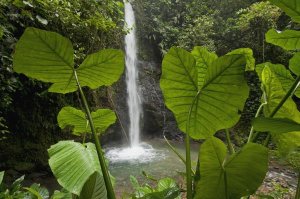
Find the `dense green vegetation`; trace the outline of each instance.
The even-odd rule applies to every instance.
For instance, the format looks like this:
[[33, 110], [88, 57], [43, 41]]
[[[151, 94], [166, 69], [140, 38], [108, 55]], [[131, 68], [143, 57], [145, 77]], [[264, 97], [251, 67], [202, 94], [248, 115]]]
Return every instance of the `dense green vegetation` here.
[[[296, 0], [270, 0], [270, 2], [238, 1], [222, 1], [219, 5], [212, 1], [171, 1], [166, 0], [142, 1], [136, 0], [136, 7], [141, 18], [139, 29], [140, 40], [160, 51], [153, 54], [159, 60], [163, 54], [160, 84], [166, 105], [173, 113], [179, 128], [185, 135], [185, 158], [180, 156], [186, 168], [184, 175], [186, 182], [183, 189], [171, 178], [153, 179], [156, 186], [140, 185], [136, 178], [130, 177], [135, 193], [129, 194], [128, 198], [153, 199], [159, 198], [178, 199], [184, 197], [188, 199], [238, 199], [252, 196], [261, 185], [268, 170], [269, 143], [275, 144], [279, 153], [298, 173], [299, 180], [300, 166], [300, 113], [294, 100], [300, 96], [299, 90], [300, 76], [299, 63], [300, 57], [299, 48], [300, 32], [295, 29], [300, 21], [299, 7]], [[15, 1], [1, 1], [1, 56], [1, 84], [0, 147], [11, 153], [17, 153], [15, 147], [25, 151], [35, 158], [31, 151], [46, 147], [48, 152], [41, 150], [51, 169], [62, 189], [54, 192], [51, 198], [104, 198], [115, 199], [114, 179], [110, 174], [100, 141], [102, 135], [108, 127], [116, 121], [116, 114], [111, 109], [92, 109], [87, 96], [89, 90], [111, 85], [118, 81], [124, 70], [124, 56], [121, 50], [115, 50], [110, 48], [122, 48], [122, 37], [125, 32], [122, 27], [122, 3], [115, 1], [75, 1], [71, 3], [67, 1]], [[2, 183], [5, 172], [0, 172], [0, 198], [49, 198], [49, 192], [37, 184], [22, 188], [21, 183], [25, 177], [18, 178], [9, 188]], [[233, 144], [230, 130], [243, 118], [242, 113], [249, 103], [253, 103], [251, 91], [257, 96], [259, 104], [252, 107], [251, 128], [242, 130], [246, 139], [237, 147]], [[56, 125], [56, 115], [59, 128], [71, 127], [70, 131], [77, 141], [66, 140], [57, 142], [59, 138], [52, 132], [58, 131]], [[191, 139], [202, 140], [195, 170], [192, 165], [190, 143]], [[225, 135], [226, 140], [221, 140], [214, 135], [218, 132]], [[16, 115], [22, 119], [20, 125], [12, 119]], [[147, 59], [152, 56], [141, 51], [141, 57]], [[295, 197], [300, 199], [300, 182]], [[86, 138], [91, 132], [92, 142], [87, 142]], [[24, 158], [23, 162], [33, 162], [37, 160]], [[2, 153], [0, 157], [7, 160], [9, 155]], [[284, 25], [290, 20], [291, 25], [288, 30]], [[48, 136], [39, 132], [48, 129]], [[276, 30], [281, 27], [286, 28], [281, 32]], [[25, 118], [30, 112], [33, 118]], [[20, 151], [17, 157], [21, 157], [24, 152]], [[10, 166], [9, 162], [5, 162], [5, 167]], [[80, 102], [82, 107], [76, 108]], [[31, 127], [33, 120], [36, 124]]]
[[[117, 1], [88, 1], [76, 0], [72, 1], [62, 0], [32, 0], [28, 1], [18, 0], [0, 0], [0, 7], [0, 108], [0, 129], [1, 139], [6, 138], [6, 141], [0, 144], [0, 160], [6, 160], [4, 167], [16, 167], [21, 170], [27, 170], [36, 167], [44, 167], [48, 165], [47, 160], [47, 148], [60, 139], [67, 136], [67, 132], [63, 135], [57, 124], [56, 117], [61, 107], [65, 105], [70, 105], [81, 106], [77, 101], [78, 94], [71, 94], [66, 96], [58, 95], [54, 95], [46, 91], [48, 87], [46, 84], [26, 78], [25, 76], [14, 73], [12, 69], [12, 56], [16, 43], [26, 28], [30, 26], [40, 28], [57, 32], [70, 38], [73, 44], [75, 56], [74, 61], [76, 65], [82, 62], [86, 54], [90, 54], [104, 48], [121, 48], [123, 40], [123, 11], [122, 4]], [[93, 96], [90, 92], [87, 97], [93, 101]]]

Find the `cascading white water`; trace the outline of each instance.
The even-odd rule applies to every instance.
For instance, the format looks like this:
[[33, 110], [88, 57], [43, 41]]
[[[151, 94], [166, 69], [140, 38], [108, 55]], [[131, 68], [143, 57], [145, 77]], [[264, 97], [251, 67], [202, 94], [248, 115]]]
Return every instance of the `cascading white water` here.
[[106, 153], [106, 156], [112, 163], [123, 162], [125, 161], [143, 163], [150, 162], [155, 159], [161, 158], [165, 157], [163, 153], [154, 149], [152, 146], [146, 143], [140, 143], [140, 120], [142, 112], [141, 103], [137, 81], [138, 81], [137, 55], [136, 39], [135, 34], [135, 19], [133, 9], [131, 5], [128, 0], [124, 0], [125, 10], [125, 18], [126, 26], [130, 28], [130, 32], [125, 36], [126, 65], [126, 80], [128, 97], [127, 100], [129, 112], [129, 116], [130, 122], [129, 127], [130, 143], [130, 147], [117, 147], [109, 148]]
[[130, 141], [131, 147], [135, 147], [139, 145], [140, 126], [141, 110], [141, 102], [139, 96], [137, 80], [138, 82], [138, 78], [137, 57], [136, 35], [135, 32], [135, 18], [133, 9], [131, 5], [128, 0], [124, 0], [125, 10], [125, 22], [128, 28], [130, 28], [130, 32], [125, 36], [125, 40], [126, 62], [126, 75], [127, 91], [128, 95], [127, 102], [129, 110], [129, 121], [130, 119], [129, 129]]

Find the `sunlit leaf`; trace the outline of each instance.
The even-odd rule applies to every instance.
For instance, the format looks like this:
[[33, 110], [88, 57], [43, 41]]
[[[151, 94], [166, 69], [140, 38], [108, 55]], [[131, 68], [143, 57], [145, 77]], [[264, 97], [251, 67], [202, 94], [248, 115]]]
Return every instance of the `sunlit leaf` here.
[[234, 55], [232, 54], [240, 55], [244, 55], [246, 59], [246, 71], [253, 71], [255, 68], [255, 58], [253, 57], [253, 53], [252, 49], [246, 48], [242, 48], [234, 50], [227, 54], [230, 55]]
[[281, 47], [285, 49], [286, 50], [295, 50], [300, 49], [300, 31], [291, 30], [287, 30], [280, 32], [273, 29], [270, 29], [266, 34], [266, 40], [267, 42]]
[[[70, 192], [79, 196], [83, 188], [92, 175], [96, 173], [101, 174], [101, 170], [96, 150], [94, 144], [90, 143], [83, 145], [79, 143], [71, 141], [60, 141], [58, 144], [52, 145], [48, 152], [50, 157], [49, 162], [50, 167], [58, 182], [61, 186]], [[105, 192], [106, 195], [106, 189]]]
[[[262, 76], [262, 83], [266, 92], [267, 99], [267, 103], [264, 107], [264, 114], [267, 118], [270, 114], [285, 96], [286, 92], [284, 91], [280, 82], [272, 70], [267, 66], [263, 69]], [[300, 146], [300, 136], [299, 132], [290, 132], [281, 134], [272, 133], [272, 138], [274, 142], [278, 147], [280, 154], [284, 157], [286, 157], [292, 152]], [[275, 115], [274, 118], [285, 118], [293, 121], [300, 124], [300, 114], [294, 101], [289, 97], [287, 100]]]
[[[89, 124], [84, 112], [75, 108], [71, 107], [64, 107], [59, 113], [57, 118], [60, 128], [64, 129], [64, 128], [68, 126], [72, 126], [73, 128], [73, 133], [77, 135], [81, 133], [91, 132]], [[97, 132], [100, 133], [104, 132], [108, 127], [116, 121], [116, 116], [114, 112], [112, 110], [108, 109], [99, 109], [95, 112], [92, 112], [91, 115]]]
[[162, 74], [160, 82], [166, 105], [174, 113], [179, 127], [183, 132], [187, 132], [186, 126], [191, 106], [195, 101], [191, 115], [188, 134], [192, 137], [196, 139], [206, 138], [211, 136], [218, 130], [231, 127], [239, 120], [240, 116], [239, 112], [243, 110], [244, 104], [248, 96], [249, 90], [244, 76], [246, 63], [244, 55], [227, 55], [214, 60], [208, 68], [201, 87], [199, 87], [198, 79], [199, 73], [195, 58], [188, 52], [182, 49], [173, 47], [164, 58], [162, 66]]
[[300, 5], [298, 0], [268, 0], [271, 2], [281, 8], [285, 13], [291, 17], [293, 21], [300, 23]]
[[77, 88], [75, 81], [73, 79], [74, 62], [73, 57], [74, 52], [71, 41], [56, 33], [37, 29], [35, 28], [27, 28], [24, 33], [20, 39], [17, 43], [13, 60], [14, 70], [19, 73], [22, 73], [29, 77], [34, 78], [41, 81], [53, 83], [49, 90], [53, 92], [57, 92], [66, 93], [75, 91]]
[[200, 180], [197, 185], [195, 199], [228, 199], [226, 198], [235, 199], [239, 199], [244, 196], [248, 196], [254, 193], [263, 181], [268, 169], [268, 149], [258, 144], [251, 143], [247, 144], [238, 152], [228, 157], [227, 147], [221, 140], [212, 137], [204, 142], [201, 147], [199, 155], [200, 161]]
[[212, 63], [212, 62], [218, 58], [218, 56], [214, 53], [209, 52], [206, 48], [198, 46], [196, 46], [191, 53], [194, 57], [196, 61], [196, 65], [198, 73], [198, 87], [202, 87], [203, 83], [204, 83], [204, 79], [206, 75], [207, 69]]
[[[268, 67], [277, 78], [279, 80], [282, 87], [286, 93], [290, 90], [291, 86], [294, 84], [295, 80], [295, 79], [291, 74], [289, 70], [284, 66], [280, 64], [273, 64], [269, 62], [265, 62], [267, 63], [260, 64], [256, 66], [256, 70], [258, 75], [260, 79], [261, 82], [262, 80], [262, 73], [265, 66], [269, 66]], [[294, 94], [298, 97], [300, 98], [300, 88], [298, 88], [295, 92]]]
[[284, 133], [296, 131], [300, 131], [300, 124], [297, 123], [291, 120], [282, 118], [271, 118], [257, 117], [259, 118], [255, 118], [253, 122], [253, 126], [256, 131], [266, 132], [279, 133]]
[[21, 38], [17, 43], [14, 56], [14, 70], [19, 73], [22, 73], [29, 77], [46, 82], [53, 83], [49, 89], [50, 92], [65, 93], [72, 92], [77, 90], [77, 85], [75, 79], [74, 72], [76, 70], [81, 86], [87, 86], [93, 89], [105, 85], [110, 85], [118, 80], [124, 69], [124, 56], [121, 50], [108, 49], [103, 50], [88, 56], [80, 66], [79, 68], [75, 69], [74, 66], [74, 51], [70, 40], [56, 33], [33, 28], [27, 28]]
[[300, 76], [300, 52], [297, 53], [290, 59], [289, 64], [289, 68], [292, 72], [298, 76], [299, 74]]
[[[277, 106], [286, 94], [286, 92], [283, 88], [283, 87], [279, 79], [276, 75], [268, 65], [266, 65], [263, 70], [262, 73], [262, 84], [264, 88], [266, 95], [267, 104], [264, 107], [264, 111], [265, 117], [268, 117]], [[285, 118], [296, 121], [296, 122], [300, 123], [300, 114], [295, 103], [294, 102], [291, 98], [288, 98], [287, 100], [279, 110], [276, 114], [275, 117], [280, 118]]]

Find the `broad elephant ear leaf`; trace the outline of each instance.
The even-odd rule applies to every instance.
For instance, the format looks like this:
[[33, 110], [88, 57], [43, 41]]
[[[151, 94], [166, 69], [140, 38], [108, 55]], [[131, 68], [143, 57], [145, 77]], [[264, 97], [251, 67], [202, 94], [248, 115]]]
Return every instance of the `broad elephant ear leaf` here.
[[[267, 66], [262, 70], [262, 84], [264, 88], [267, 98], [267, 103], [264, 107], [264, 114], [267, 118], [277, 105], [278, 105], [285, 95], [287, 93], [283, 89], [281, 84], [273, 71]], [[295, 132], [289, 132], [280, 134], [276, 133], [272, 133], [272, 138], [278, 147], [280, 154], [284, 157], [286, 157], [296, 149], [300, 147], [300, 137], [299, 130]], [[300, 114], [295, 103], [292, 98], [288, 98], [273, 118], [283, 118], [291, 120], [296, 123], [300, 123]]]
[[[89, 124], [84, 112], [75, 108], [71, 107], [64, 107], [59, 113], [57, 118], [59, 126], [63, 129], [68, 126], [72, 126], [73, 128], [73, 133], [76, 135], [80, 135], [80, 133], [83, 133], [90, 132], [90, 129]], [[112, 110], [108, 109], [99, 109], [95, 112], [92, 112], [91, 114], [97, 132], [100, 133], [104, 132], [108, 127], [116, 121], [116, 116], [114, 112]]]
[[95, 172], [87, 181], [84, 186], [81, 192], [79, 199], [107, 199], [106, 189], [104, 181], [103, 176], [101, 175], [97, 172]]
[[280, 118], [271, 118], [257, 117], [259, 118], [255, 118], [253, 122], [253, 126], [256, 131], [265, 132], [269, 132], [281, 134], [282, 133], [286, 133], [296, 131], [300, 131], [300, 124], [288, 119]]
[[246, 71], [253, 71], [255, 68], [255, 58], [253, 57], [253, 53], [252, 49], [248, 48], [239, 48], [241, 49], [237, 49], [232, 51], [227, 54], [230, 55], [235, 55], [233, 54], [240, 55], [244, 55], [246, 59]]
[[56, 33], [33, 28], [27, 28], [21, 38], [17, 43], [13, 60], [14, 70], [19, 73], [22, 73], [29, 77], [45, 82], [52, 83], [51, 87], [49, 89], [50, 92], [63, 93], [63, 94], [76, 91], [77, 87], [76, 81], [74, 73], [76, 71], [81, 86], [87, 86], [93, 89], [105, 85], [110, 85], [118, 80], [124, 69], [124, 56], [122, 51], [111, 49], [103, 50], [88, 56], [80, 66], [79, 68], [75, 69], [74, 66], [74, 51], [70, 40]]
[[194, 57], [196, 61], [196, 66], [198, 73], [198, 87], [202, 87], [204, 82], [205, 74], [206, 76], [207, 69], [212, 63], [212, 62], [218, 58], [218, 57], [215, 53], [209, 52], [206, 48], [198, 46], [195, 46], [191, 53]]
[[[264, 89], [266, 96], [267, 103], [264, 107], [264, 113], [265, 117], [268, 117], [277, 106], [283, 98], [285, 96], [286, 92], [283, 88], [282, 84], [277, 76], [270, 67], [271, 66], [266, 65], [263, 70], [262, 73], [262, 85]], [[296, 122], [300, 123], [300, 114], [297, 109], [296, 105], [292, 99], [288, 98], [287, 100], [275, 115], [276, 118], [285, 118], [296, 121]]]
[[[262, 74], [264, 67], [268, 67], [280, 82], [284, 91], [287, 93], [291, 87], [294, 83], [295, 79], [291, 74], [289, 70], [283, 65], [279, 64], [273, 64], [269, 62], [265, 62], [267, 63], [263, 63], [256, 66], [256, 70], [259, 77], [260, 81], [262, 81]], [[294, 94], [299, 98], [300, 98], [300, 88], [298, 88], [295, 92]]]
[[268, 0], [272, 3], [276, 5], [282, 9], [285, 13], [291, 17], [294, 22], [296, 22], [300, 23], [300, 5], [298, 1], [299, 0]]
[[112, 84], [118, 80], [123, 72], [124, 68], [124, 56], [122, 51], [113, 49], [106, 49], [95, 53], [87, 56], [87, 57], [76, 71], [78, 75], [79, 80], [82, 86], [87, 86], [93, 89], [95, 89], [101, 86], [108, 86]]
[[281, 47], [286, 50], [295, 50], [300, 49], [300, 31], [290, 30], [286, 30], [281, 32], [274, 29], [270, 29], [266, 34], [266, 40], [267, 42]]
[[22, 73], [29, 77], [45, 82], [53, 83], [49, 90], [50, 92], [66, 93], [76, 91], [77, 87], [74, 78], [73, 80], [74, 60], [74, 52], [73, 47], [71, 41], [64, 37], [54, 32], [50, 32], [34, 28], [27, 28], [24, 33], [16, 44], [15, 53], [13, 57], [13, 62], [14, 70], [19, 73]]
[[204, 142], [201, 147], [199, 155], [200, 161], [200, 172], [201, 178], [197, 185], [195, 199], [224, 199], [228, 198], [233, 199], [239, 199], [244, 196], [248, 196], [254, 193], [263, 181], [264, 178], [267, 172], [268, 164], [268, 150], [264, 147], [260, 145], [252, 143], [246, 144], [240, 151], [229, 157], [227, 157], [227, 149], [224, 143], [219, 139], [212, 137]]
[[[188, 52], [182, 49], [173, 47], [164, 58], [162, 66], [162, 76], [160, 82], [166, 105], [175, 115], [179, 128], [184, 132], [189, 134], [193, 138], [198, 139], [210, 137], [218, 130], [231, 127], [238, 121], [240, 117], [239, 112], [243, 110], [244, 104], [248, 96], [249, 90], [244, 77], [246, 63], [244, 55], [227, 55], [214, 60], [208, 68], [204, 77], [202, 87], [199, 87], [198, 79], [199, 75], [194, 57]], [[192, 104], [194, 104], [190, 117], [189, 129], [186, 128], [190, 110]]]
[[[89, 179], [93, 175], [97, 172], [101, 175], [101, 170], [95, 146], [91, 143], [83, 144], [71, 141], [61, 141], [56, 144], [51, 146], [51, 147], [48, 151], [50, 157], [49, 162], [50, 167], [57, 180], [60, 185], [68, 191], [78, 196], [79, 196], [84, 186]], [[106, 191], [103, 193], [105, 196], [107, 191], [101, 188], [101, 190]]]

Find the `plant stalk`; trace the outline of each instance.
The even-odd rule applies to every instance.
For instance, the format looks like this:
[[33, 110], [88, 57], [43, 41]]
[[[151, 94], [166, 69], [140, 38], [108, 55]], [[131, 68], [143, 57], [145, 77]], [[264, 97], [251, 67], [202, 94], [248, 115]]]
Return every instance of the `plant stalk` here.
[[296, 192], [295, 199], [300, 199], [300, 171], [299, 169], [298, 176], [298, 181], [297, 188]]
[[[263, 107], [267, 104], [266, 95], [264, 90], [263, 93], [264, 102], [262, 103], [261, 104], [258, 109], [255, 115], [255, 118], [257, 118], [261, 112]], [[253, 139], [254, 133], [254, 129], [252, 125], [250, 132], [247, 143], [250, 143], [254, 138]]]
[[192, 199], [192, 174], [191, 163], [190, 146], [190, 138], [188, 134], [187, 133], [185, 138], [186, 152], [186, 169], [187, 185], [187, 199]]
[[74, 69], [74, 74], [76, 81], [85, 109], [88, 121], [89, 121], [90, 126], [94, 139], [98, 157], [103, 175], [107, 191], [107, 195], [108, 199], [114, 199], [116, 198], [114, 192], [110, 177], [107, 166], [105, 160], [101, 145], [100, 144], [94, 125], [93, 120], [91, 116], [90, 109], [88, 105], [87, 101], [80, 85], [76, 71]]
[[187, 199], [192, 199], [193, 195], [193, 184], [191, 162], [190, 145], [190, 138], [189, 133], [190, 121], [193, 108], [196, 102], [201, 91], [201, 89], [194, 98], [190, 108], [187, 120], [186, 127], [185, 147], [186, 151], [186, 168], [187, 186]]
[[[175, 147], [171, 145], [171, 144], [165, 136], [164, 134], [164, 138], [166, 142], [172, 151], [179, 157], [182, 162], [186, 165], [186, 161], [184, 157], [177, 151]], [[192, 168], [191, 170], [193, 175], [195, 175], [195, 172]]]
[[228, 147], [230, 154], [236, 153], [235, 152], [235, 150], [234, 150], [232, 142], [231, 142], [229, 129], [225, 129], [226, 134], [226, 138], [228, 146]]

